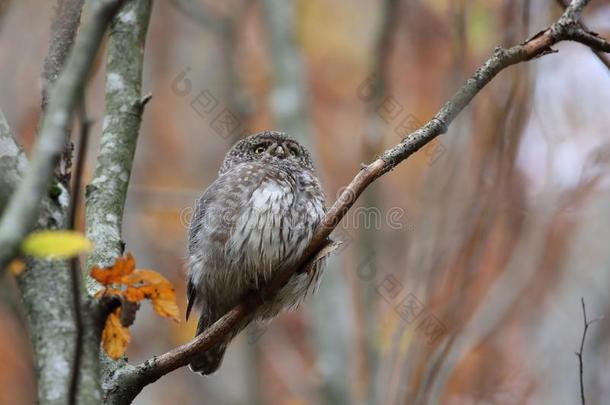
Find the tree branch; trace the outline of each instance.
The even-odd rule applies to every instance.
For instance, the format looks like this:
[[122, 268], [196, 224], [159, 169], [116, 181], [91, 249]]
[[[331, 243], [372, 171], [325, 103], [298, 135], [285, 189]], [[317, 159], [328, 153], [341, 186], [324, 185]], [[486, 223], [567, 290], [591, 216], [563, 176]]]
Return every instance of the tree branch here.
[[1, 109], [0, 110], [0, 172], [3, 174], [0, 177], [0, 214], [2, 213], [13, 191], [18, 185], [28, 164], [26, 155], [21, 147], [16, 141], [10, 129], [10, 127]]
[[[86, 266], [87, 290], [92, 294], [99, 289], [98, 284], [88, 276], [88, 270], [94, 265], [104, 267], [113, 263], [115, 259], [123, 253], [124, 245], [121, 236], [123, 213], [142, 115], [145, 104], [150, 100], [151, 95], [141, 96], [143, 60], [146, 36], [152, 7], [152, 0], [131, 0], [124, 3], [119, 12], [112, 21], [107, 53], [105, 115], [103, 120], [101, 141], [92, 183], [86, 187], [86, 234], [94, 243], [94, 250], [87, 258]], [[106, 317], [120, 303], [103, 301], [97, 303], [98, 319], [97, 331], [101, 331]], [[101, 371], [103, 380], [113, 371], [125, 366], [124, 361], [113, 361], [101, 353]], [[95, 338], [96, 352], [91, 351], [92, 361], [100, 358], [99, 347], [99, 336]]]
[[588, 329], [590, 325], [600, 319], [597, 318], [590, 320], [587, 319], [586, 309], [585, 305], [584, 298], [581, 297], [581, 302], [583, 314], [583, 332], [579, 351], [575, 353], [578, 358], [579, 364], [579, 374], [580, 390], [581, 404], [584, 405], [586, 404], [585, 398], [584, 377], [584, 370], [583, 353], [586, 336]]
[[94, 3], [91, 18], [82, 28], [64, 69], [50, 93], [50, 101], [41, 128], [39, 139], [34, 148], [32, 159], [24, 177], [10, 201], [0, 221], [0, 271], [4, 271], [8, 262], [17, 255], [21, 241], [34, 227], [39, 212], [42, 199], [52, 178], [54, 170], [63, 148], [64, 136], [71, 123], [71, 119], [88, 73], [95, 57], [108, 23], [120, 1], [116, 0], [101, 0]]
[[219, 341], [237, 325], [250, 316], [262, 302], [274, 296], [275, 292], [285, 284], [295, 272], [301, 270], [328, 242], [328, 237], [367, 186], [437, 137], [445, 132], [452, 121], [499, 72], [512, 65], [554, 52], [550, 46], [562, 41], [577, 41], [600, 50], [607, 50], [608, 42], [600, 38], [595, 42], [591, 41], [591, 34], [586, 32], [578, 25], [577, 20], [589, 0], [574, 0], [557, 22], [523, 43], [508, 49], [496, 48], [494, 53], [466, 82], [429, 122], [409, 135], [401, 143], [386, 151], [377, 159], [361, 169], [330, 209], [316, 230], [309, 245], [299, 262], [294, 267], [278, 269], [276, 277], [258, 293], [252, 293], [215, 323], [188, 343], [173, 349], [166, 353], [152, 358], [137, 366], [128, 365], [115, 371], [106, 382], [105, 402], [110, 403], [129, 403], [144, 387], [170, 372], [189, 363], [193, 355], [203, 352]]
[[[42, 74], [43, 83], [42, 96], [42, 106], [43, 118], [48, 102], [49, 90], [55, 83], [66, 62], [69, 52], [72, 48], [80, 21], [84, 0], [58, 0], [56, 12], [52, 25], [48, 52], [44, 62]], [[83, 319], [81, 296], [81, 286], [78, 268], [78, 258], [73, 258], [69, 262], [71, 294], [74, 317], [75, 338], [71, 368], [71, 375], [68, 390], [68, 404], [76, 404], [80, 376], [83, 340]], [[62, 154], [59, 164], [55, 169], [55, 177], [64, 187], [69, 188], [72, 159], [72, 144], [70, 140], [70, 128], [68, 127], [64, 135], [64, 142]], [[74, 207], [72, 203], [64, 211], [63, 215], [65, 219], [65, 211], [70, 211], [68, 217], [67, 224], [69, 228], [74, 228]], [[79, 193], [79, 188], [77, 184], [74, 188], [71, 198], [77, 200]], [[63, 263], [56, 265], [64, 267]], [[36, 261], [32, 265], [37, 266]], [[81, 92], [81, 99], [84, 99]], [[60, 284], [60, 288], [64, 286]]]
[[[79, 259], [73, 257], [70, 261], [70, 268], [71, 288], [75, 317], [75, 324], [77, 332], [71, 378], [69, 404], [76, 404], [78, 390], [81, 371], [81, 361], [82, 357], [84, 328], [83, 323], [83, 290]], [[79, 137], [80, 138], [78, 155], [74, 181], [74, 186], [72, 191], [67, 224], [70, 229], [75, 229], [77, 208], [80, 197], [80, 187], [89, 133], [90, 123], [86, 113], [84, 97], [82, 97], [79, 122], [80, 126]]]
[[[1, 234], [17, 244], [8, 250], [0, 250], [15, 256], [21, 238], [34, 226], [45, 229], [64, 228], [68, 223], [68, 185], [55, 181], [53, 187], [47, 189], [68, 136], [74, 107], [82, 95], [88, 72], [110, 17], [104, 19], [104, 15], [111, 14], [117, 2], [105, 1], [93, 7], [92, 18], [84, 25], [75, 49], [73, 49], [74, 36], [80, 21], [83, 0], [59, 0], [57, 12], [53, 24], [49, 50], [43, 70], [43, 111], [38, 142], [30, 165], [15, 141], [2, 131], [4, 150], [0, 150], [2, 164], [10, 174], [7, 184], [9, 190], [21, 189], [12, 196], [11, 204], [21, 205], [25, 194], [27, 204], [21, 210], [8, 207], [2, 219], [2, 227], [9, 223], [8, 233]], [[27, 269], [18, 279], [23, 305], [27, 316], [38, 376], [38, 397], [40, 402], [61, 404], [78, 402], [89, 403], [100, 396], [100, 378], [89, 378], [90, 367], [81, 367], [82, 340], [91, 340], [92, 334], [85, 316], [91, 313], [88, 303], [80, 303], [80, 279], [71, 275], [68, 261], [27, 260]], [[2, 256], [0, 266], [1, 272], [8, 257]], [[98, 344], [96, 348], [96, 358], [99, 351]], [[17, 228], [9, 228], [15, 224]]]
[[[123, 254], [124, 244], [121, 238], [121, 231], [124, 208], [143, 109], [150, 96], [141, 97], [142, 70], [145, 41], [152, 5], [152, 0], [131, 0], [126, 2], [112, 22], [107, 54], [105, 111], [100, 148], [96, 163], [93, 180], [86, 188], [86, 231], [88, 238], [92, 240], [95, 247], [87, 259], [86, 269], [90, 269], [93, 265], [107, 267], [114, 263], [115, 259]], [[88, 289], [91, 294], [100, 289], [94, 280], [88, 279]]]
[[[599, 60], [609, 69], [610, 69], [610, 58], [605, 54], [599, 51], [594, 51], [594, 53]], [[564, 0], [555, 0], [564, 11], [568, 6], [568, 3]], [[579, 19], [579, 23], [583, 30], [588, 32], [590, 31], [588, 27]]]
[[42, 95], [42, 109], [45, 110], [48, 103], [49, 93], [50, 89], [57, 79], [67, 58], [69, 52], [72, 47], [80, 21], [81, 14], [84, 0], [58, 0], [57, 5], [56, 14], [51, 27], [51, 33], [49, 43], [49, 50], [45, 58], [42, 73], [43, 84]]

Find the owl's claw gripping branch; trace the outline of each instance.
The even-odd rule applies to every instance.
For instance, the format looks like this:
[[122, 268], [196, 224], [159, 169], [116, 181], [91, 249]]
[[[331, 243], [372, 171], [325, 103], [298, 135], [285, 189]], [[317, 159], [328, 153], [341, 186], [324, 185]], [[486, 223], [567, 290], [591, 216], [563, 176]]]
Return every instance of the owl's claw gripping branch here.
[[302, 269], [307, 262], [325, 247], [331, 233], [367, 186], [447, 130], [452, 121], [499, 72], [512, 65], [546, 55], [552, 46], [562, 41], [577, 41], [597, 51], [610, 52], [610, 43], [604, 39], [583, 29], [578, 21], [583, 8], [588, 4], [589, 0], [575, 0], [567, 8], [559, 20], [536, 36], [523, 43], [507, 49], [498, 48], [490, 58], [478, 69], [443, 107], [422, 127], [412, 133], [396, 146], [384, 152], [382, 156], [361, 169], [329, 210], [315, 231], [310, 243], [296, 264], [288, 268], [280, 269], [275, 277], [256, 294], [250, 294], [245, 299], [197, 336], [192, 341], [136, 366], [127, 365], [113, 374], [106, 385], [106, 403], [129, 403], [146, 386], [173, 370], [187, 365], [195, 355], [199, 355], [231, 333], [242, 322], [248, 319], [265, 300], [259, 297], [273, 296], [290, 278], [294, 273]]

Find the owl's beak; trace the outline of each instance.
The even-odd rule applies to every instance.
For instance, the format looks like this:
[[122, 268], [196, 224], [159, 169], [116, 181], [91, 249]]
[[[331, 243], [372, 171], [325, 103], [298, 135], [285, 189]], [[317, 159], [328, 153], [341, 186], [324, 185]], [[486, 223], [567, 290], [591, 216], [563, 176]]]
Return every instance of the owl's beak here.
[[280, 158], [284, 158], [286, 157], [286, 153], [283, 147], [282, 146], [278, 146], [276, 147], [274, 155]]

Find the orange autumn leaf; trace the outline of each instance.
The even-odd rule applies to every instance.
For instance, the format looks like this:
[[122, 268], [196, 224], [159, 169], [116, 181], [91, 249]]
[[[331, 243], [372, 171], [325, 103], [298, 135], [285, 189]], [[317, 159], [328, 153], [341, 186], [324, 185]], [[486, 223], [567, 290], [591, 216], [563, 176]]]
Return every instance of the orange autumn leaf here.
[[[149, 299], [156, 313], [179, 323], [179, 309], [177, 305], [175, 291], [171, 283], [160, 274], [152, 270], [144, 269], [136, 269], [135, 259], [129, 253], [125, 257], [118, 257], [113, 266], [108, 268], [92, 267], [91, 276], [106, 288], [96, 294], [97, 299], [105, 295], [121, 296], [124, 306], [129, 302], [136, 304], [145, 299]], [[103, 334], [105, 338], [103, 347], [110, 356], [122, 356], [129, 341], [129, 330], [121, 324], [120, 312], [114, 312], [107, 320]]]
[[151, 270], [142, 269], [136, 271], [124, 278], [124, 283], [129, 286], [125, 292], [125, 296], [131, 301], [138, 301], [145, 298], [151, 300], [154, 310], [161, 316], [170, 318], [179, 323], [179, 309], [176, 302], [176, 297], [174, 289], [170, 282], [160, 274]]
[[109, 268], [100, 268], [94, 266], [91, 272], [91, 276], [107, 288], [100, 294], [113, 295], [120, 295], [132, 302], [138, 302], [145, 299], [151, 300], [154, 309], [159, 315], [170, 318], [176, 321], [179, 321], [179, 311], [176, 301], [175, 291], [171, 283], [164, 277], [160, 274], [152, 270], [144, 269], [136, 269], [135, 260], [131, 254], [127, 254], [127, 256], [118, 258], [113, 266]]
[[146, 285], [135, 287], [129, 287], [125, 290], [124, 295], [129, 301], [136, 302], [145, 299], [150, 299], [154, 310], [161, 316], [170, 318], [179, 323], [179, 309], [176, 302], [175, 292], [172, 286], [168, 282], [157, 285]]
[[130, 340], [130, 334], [129, 329], [121, 324], [121, 308], [118, 308], [108, 316], [102, 335], [102, 345], [107, 354], [113, 359], [116, 360], [123, 356], [126, 350], [126, 348]]
[[179, 309], [177, 305], [175, 297], [173, 290], [171, 296], [167, 294], [152, 299], [153, 309], [161, 316], [169, 318], [179, 323]]
[[101, 284], [105, 286], [113, 284], [121, 284], [121, 278], [130, 274], [135, 270], [135, 260], [129, 252], [126, 257], [118, 257], [112, 267], [108, 268], [101, 268], [94, 266], [91, 271], [91, 276]]

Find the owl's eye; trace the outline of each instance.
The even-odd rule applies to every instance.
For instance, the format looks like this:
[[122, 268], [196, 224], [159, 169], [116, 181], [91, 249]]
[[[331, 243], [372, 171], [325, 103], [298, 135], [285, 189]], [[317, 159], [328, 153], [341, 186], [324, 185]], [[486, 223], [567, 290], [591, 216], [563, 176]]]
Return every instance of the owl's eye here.
[[256, 154], [260, 154], [262, 153], [267, 149], [263, 146], [259, 146], [255, 148], [254, 153]]
[[289, 151], [290, 155], [294, 156], [298, 156], [299, 154], [299, 152], [297, 148], [293, 147], [289, 147]]

